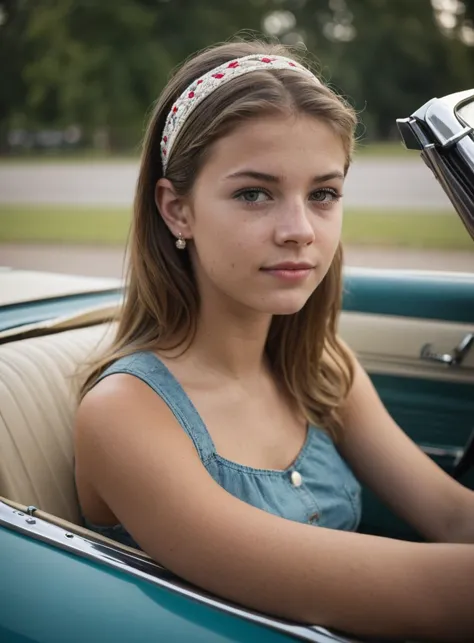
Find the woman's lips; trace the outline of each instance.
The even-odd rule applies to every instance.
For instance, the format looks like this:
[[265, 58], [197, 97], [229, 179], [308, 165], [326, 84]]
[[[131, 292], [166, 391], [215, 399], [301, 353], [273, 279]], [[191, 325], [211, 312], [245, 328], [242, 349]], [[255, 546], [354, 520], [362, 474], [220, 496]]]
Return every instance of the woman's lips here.
[[308, 263], [289, 263], [287, 262], [266, 268], [262, 268], [262, 271], [279, 279], [290, 281], [298, 281], [307, 278], [314, 269], [316, 267]]

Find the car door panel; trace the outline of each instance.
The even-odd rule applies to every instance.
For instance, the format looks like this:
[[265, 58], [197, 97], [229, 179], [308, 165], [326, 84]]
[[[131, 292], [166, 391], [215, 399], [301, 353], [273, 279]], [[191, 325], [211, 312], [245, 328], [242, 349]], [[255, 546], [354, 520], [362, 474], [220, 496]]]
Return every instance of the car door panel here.
[[[430, 343], [432, 352], [443, 354], [451, 353], [469, 333], [474, 333], [474, 275], [400, 271], [372, 271], [365, 269], [351, 269], [346, 272], [344, 307], [338, 330], [354, 351], [369, 374], [389, 412], [405, 432], [431, 457], [451, 475], [474, 428], [474, 343], [467, 352], [461, 364], [451, 366], [419, 357], [423, 346]], [[373, 533], [388, 534], [415, 539], [420, 538], [412, 530], [380, 503], [370, 490], [364, 490], [364, 511], [361, 529]], [[474, 490], [474, 473], [471, 469], [461, 481]]]

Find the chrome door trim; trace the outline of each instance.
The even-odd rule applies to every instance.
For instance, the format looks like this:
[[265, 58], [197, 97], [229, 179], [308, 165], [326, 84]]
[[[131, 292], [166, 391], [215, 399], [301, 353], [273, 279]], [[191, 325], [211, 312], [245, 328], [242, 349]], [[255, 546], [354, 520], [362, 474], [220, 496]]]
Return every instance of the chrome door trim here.
[[147, 557], [141, 555], [139, 549], [135, 555], [118, 547], [109, 546], [104, 543], [78, 535], [64, 530], [58, 526], [36, 517], [33, 512], [24, 513], [0, 501], [0, 526], [82, 557], [145, 580], [208, 606], [280, 632], [299, 640], [315, 643], [359, 643], [362, 639], [350, 638], [318, 626], [306, 626], [281, 620], [228, 603], [187, 583]]
[[449, 367], [460, 366], [474, 343], [474, 332], [466, 334], [456, 347], [450, 353], [440, 353], [433, 349], [433, 343], [427, 343], [423, 345], [420, 351], [420, 358], [428, 361], [432, 361], [444, 364]]

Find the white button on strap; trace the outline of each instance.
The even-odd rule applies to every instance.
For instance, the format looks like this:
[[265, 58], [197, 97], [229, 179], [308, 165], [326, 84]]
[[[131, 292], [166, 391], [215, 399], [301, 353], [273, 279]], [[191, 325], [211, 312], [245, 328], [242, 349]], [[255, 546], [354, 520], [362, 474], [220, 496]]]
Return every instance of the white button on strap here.
[[296, 487], [300, 487], [302, 484], [302, 478], [301, 474], [297, 471], [293, 471], [291, 474], [291, 480], [292, 484]]

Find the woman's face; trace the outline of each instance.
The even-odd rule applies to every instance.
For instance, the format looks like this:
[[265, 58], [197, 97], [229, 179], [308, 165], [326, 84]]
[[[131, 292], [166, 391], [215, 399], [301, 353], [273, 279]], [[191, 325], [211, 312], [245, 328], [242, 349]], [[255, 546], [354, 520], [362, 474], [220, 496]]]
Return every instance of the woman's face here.
[[291, 314], [300, 310], [328, 272], [340, 239], [342, 220], [342, 191], [344, 179], [345, 154], [341, 138], [325, 123], [308, 116], [275, 116], [249, 121], [215, 143], [193, 189], [189, 204], [191, 214], [189, 225], [191, 238], [190, 251], [202, 299], [217, 295], [250, 310], [272, 314]]

